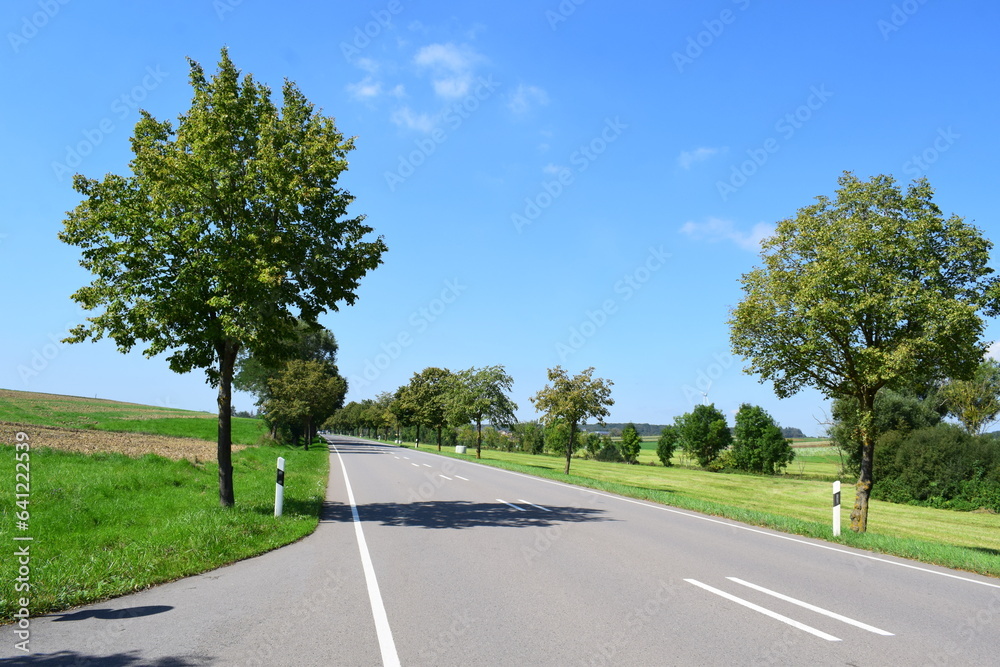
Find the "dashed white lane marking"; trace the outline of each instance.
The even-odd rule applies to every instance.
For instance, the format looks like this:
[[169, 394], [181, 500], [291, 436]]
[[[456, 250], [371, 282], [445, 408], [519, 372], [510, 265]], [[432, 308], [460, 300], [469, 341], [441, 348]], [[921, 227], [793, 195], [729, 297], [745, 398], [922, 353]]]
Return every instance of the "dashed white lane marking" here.
[[415, 463], [411, 463], [412, 466], [417, 467], [419, 468], [420, 466], [419, 465]]
[[446, 476], [442, 474], [439, 474], [439, 476], [447, 480], [451, 481], [453, 479], [450, 477]]
[[425, 467], [431, 468], [432, 466], [428, 464], [424, 463], [426, 464], [421, 464]]
[[717, 595], [782, 622], [819, 637], [828, 641], [842, 641], [838, 638], [799, 622], [743, 599], [707, 585], [693, 579], [683, 579], [685, 581]]
[[496, 500], [509, 506], [516, 510], [521, 511], [526, 511], [525, 509], [513, 504], [498, 498]]
[[745, 581], [735, 577], [727, 577], [727, 579], [766, 594], [840, 621], [871, 632], [885, 636], [893, 636], [893, 633], [888, 632], [875, 627], [816, 606], [790, 597], [785, 595]]
[[455, 475], [456, 478], [466, 481], [470, 481], [468, 480], [469, 479], [459, 475]]
[[547, 508], [530, 502], [523, 499], [518, 499], [519, 502], [524, 503], [531, 506], [544, 511], [548, 512], [552, 511], [551, 510]]
[[374, 569], [364, 535], [355, 500], [343, 459], [338, 449], [333, 445], [340, 461], [344, 477], [348, 500], [350, 504], [371, 606], [376, 628], [382, 659], [383, 665], [387, 667], [400, 667], [400, 662], [377, 581]]

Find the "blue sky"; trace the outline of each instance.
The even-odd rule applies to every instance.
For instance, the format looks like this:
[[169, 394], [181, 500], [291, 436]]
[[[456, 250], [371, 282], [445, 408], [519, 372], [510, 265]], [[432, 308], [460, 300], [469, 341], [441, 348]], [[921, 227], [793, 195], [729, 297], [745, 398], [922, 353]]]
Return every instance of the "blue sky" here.
[[[744, 401], [762, 405], [781, 423], [818, 435], [829, 404], [813, 390], [781, 401], [729, 354], [726, 319], [740, 298], [739, 277], [758, 262], [758, 239], [819, 195], [832, 195], [841, 172], [930, 178], [942, 211], [963, 216], [996, 241], [1000, 134], [997, 129], [1000, 6], [993, 2], [766, 2], [752, 0], [676, 3], [553, 0], [518, 3], [386, 1], [338, 3], [207, 0], [166, 3], [90, 3], [68, 0], [11, 0], [0, 11], [0, 70], [3, 76], [0, 251], [5, 316], [0, 387], [90, 396], [213, 411], [216, 397], [201, 373], [174, 375], [163, 359], [119, 354], [110, 340], [69, 346], [56, 342], [85, 315], [68, 296], [91, 279], [78, 265], [79, 252], [56, 239], [66, 214], [80, 199], [70, 186], [71, 174], [127, 173], [131, 131], [142, 107], [160, 119], [174, 119], [190, 107], [187, 56], [213, 72], [224, 44], [238, 67], [277, 90], [288, 77], [358, 145], [342, 183], [357, 197], [352, 212], [362, 213], [389, 246], [384, 265], [363, 280], [357, 304], [321, 318], [341, 343], [340, 370], [351, 381], [351, 401], [395, 389], [424, 367], [505, 366], [512, 376], [521, 420], [536, 416], [528, 399], [546, 383], [546, 369], [560, 364], [573, 373], [594, 365], [596, 375], [614, 380], [612, 421], [666, 423], [707, 397], [730, 414]], [[236, 407], [251, 408], [252, 398], [237, 394]], [[989, 340], [1000, 338], [1000, 328], [989, 322]]]

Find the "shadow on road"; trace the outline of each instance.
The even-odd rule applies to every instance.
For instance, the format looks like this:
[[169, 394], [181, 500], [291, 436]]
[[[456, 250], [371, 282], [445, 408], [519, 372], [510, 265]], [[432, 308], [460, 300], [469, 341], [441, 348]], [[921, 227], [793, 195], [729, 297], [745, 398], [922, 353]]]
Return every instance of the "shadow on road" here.
[[102, 656], [88, 655], [73, 651], [61, 651], [54, 653], [26, 655], [22, 657], [6, 658], [2, 664], [14, 667], [60, 667], [70, 665], [99, 665], [103, 667], [129, 667], [142, 665], [144, 667], [193, 667], [211, 664], [211, 660], [204, 658], [193, 659], [172, 657], [166, 657], [152, 660], [145, 658], [133, 651]]
[[91, 609], [70, 613], [61, 614], [55, 613], [44, 615], [50, 618], [54, 618], [54, 622], [78, 621], [93, 618], [105, 620], [117, 620], [142, 617], [171, 611], [175, 607], [164, 605], [152, 605], [117, 609]]
[[[362, 521], [378, 522], [386, 526], [404, 526], [437, 529], [456, 529], [480, 527], [547, 527], [557, 523], [601, 521], [613, 520], [606, 517], [604, 510], [574, 507], [547, 507], [548, 511], [525, 505], [518, 505], [524, 509], [520, 511], [504, 503], [490, 503], [459, 501], [427, 501], [407, 503], [375, 503], [358, 506], [358, 513]], [[350, 507], [339, 503], [326, 503], [323, 521], [352, 521]]]

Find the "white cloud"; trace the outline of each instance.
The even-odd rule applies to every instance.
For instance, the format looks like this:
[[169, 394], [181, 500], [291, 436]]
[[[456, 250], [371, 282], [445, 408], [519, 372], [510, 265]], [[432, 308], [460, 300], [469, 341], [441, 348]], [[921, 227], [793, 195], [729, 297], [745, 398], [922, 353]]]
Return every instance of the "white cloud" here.
[[434, 127], [434, 119], [430, 116], [426, 114], [415, 114], [408, 106], [404, 106], [393, 113], [390, 120], [395, 124], [399, 126], [424, 132], [430, 132]]
[[695, 240], [702, 240], [712, 243], [723, 241], [732, 242], [745, 250], [758, 252], [762, 240], [774, 233], [774, 226], [768, 223], [757, 223], [749, 233], [737, 229], [731, 221], [710, 217], [704, 222], [699, 223], [688, 221], [681, 227], [680, 232]]
[[468, 46], [457, 46], [451, 43], [445, 44], [432, 44], [422, 47], [414, 58], [414, 63], [420, 67], [431, 70], [433, 79], [432, 84], [436, 94], [447, 99], [455, 99], [466, 96], [473, 81], [473, 71], [476, 65], [485, 59]]
[[690, 151], [682, 151], [678, 157], [678, 164], [686, 170], [689, 170], [694, 163], [704, 161], [719, 153], [725, 152], [726, 148], [700, 147]]
[[358, 83], [348, 84], [347, 89], [350, 94], [356, 99], [366, 100], [376, 97], [381, 93], [381, 83], [373, 80], [371, 76], [367, 76]]
[[994, 342], [988, 347], [986, 357], [994, 360], [1000, 361], [1000, 340]]
[[361, 57], [354, 61], [354, 65], [371, 74], [377, 73], [380, 67], [378, 62], [371, 58], [365, 57]]
[[507, 103], [508, 109], [517, 114], [522, 114], [527, 112], [535, 104], [543, 106], [548, 104], [549, 98], [545, 90], [536, 86], [529, 86], [522, 83], [517, 88], [513, 94], [509, 96]]

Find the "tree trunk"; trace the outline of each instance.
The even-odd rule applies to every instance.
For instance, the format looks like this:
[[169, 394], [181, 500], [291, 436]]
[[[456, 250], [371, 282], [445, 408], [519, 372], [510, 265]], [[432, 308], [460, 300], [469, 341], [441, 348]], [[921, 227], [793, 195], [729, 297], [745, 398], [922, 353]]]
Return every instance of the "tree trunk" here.
[[859, 478], [856, 487], [856, 498], [854, 507], [850, 516], [851, 522], [850, 527], [853, 532], [866, 532], [870, 494], [874, 481], [872, 475], [874, 454], [875, 434], [873, 430], [874, 420], [874, 393], [861, 397], [860, 410], [861, 461]]
[[313, 434], [312, 427], [312, 419], [310, 415], [305, 418], [305, 439], [304, 450], [307, 451], [309, 450], [309, 446], [312, 441]]
[[574, 422], [570, 424], [570, 429], [569, 440], [566, 446], [566, 459], [565, 474], [569, 475], [571, 458], [573, 451], [573, 445], [576, 427], [576, 423]]
[[233, 482], [231, 424], [231, 390], [234, 368], [239, 345], [230, 341], [223, 341], [218, 344], [216, 349], [218, 357], [220, 374], [218, 389], [218, 426], [217, 451], [219, 482], [219, 504], [224, 507], [233, 507], [235, 503]]
[[481, 459], [481, 421], [477, 421], [477, 442], [476, 447], [477, 455], [477, 459]]
[[441, 438], [442, 426], [438, 424], [437, 429], [437, 447], [438, 451], [441, 451]]

